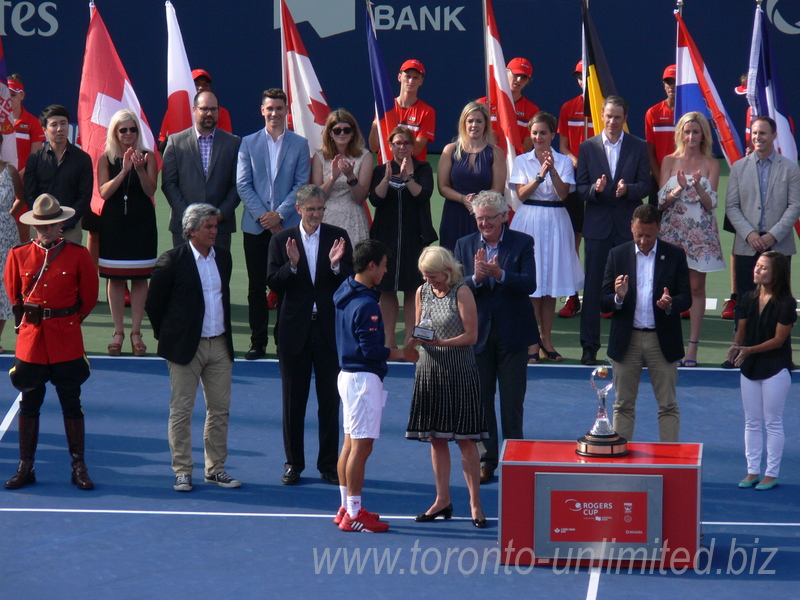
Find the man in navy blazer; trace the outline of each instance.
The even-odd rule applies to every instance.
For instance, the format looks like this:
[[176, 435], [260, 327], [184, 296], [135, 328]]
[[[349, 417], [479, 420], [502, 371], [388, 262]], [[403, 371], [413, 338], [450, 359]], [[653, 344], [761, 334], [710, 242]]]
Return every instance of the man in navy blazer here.
[[585, 203], [585, 219], [582, 233], [585, 241], [585, 274], [584, 293], [580, 327], [580, 340], [583, 351], [581, 362], [588, 365], [596, 365], [596, 354], [600, 347], [600, 310], [599, 303], [603, 271], [610, 249], [631, 240], [630, 225], [633, 211], [650, 192], [650, 174], [648, 150], [645, 141], [624, 132], [628, 114], [628, 103], [621, 97], [611, 95], [604, 100], [602, 116], [604, 130], [581, 144], [576, 175], [577, 192]]
[[244, 358], [251, 360], [264, 356], [268, 340], [267, 260], [271, 237], [283, 229], [298, 224], [300, 219], [295, 207], [295, 193], [299, 187], [308, 183], [310, 175], [310, 154], [307, 140], [286, 129], [287, 107], [286, 93], [273, 87], [263, 92], [261, 110], [266, 125], [264, 129], [243, 138], [239, 151], [236, 180], [238, 192], [244, 206], [241, 225], [248, 280], [249, 325], [251, 330], [251, 346]]
[[678, 442], [680, 417], [676, 396], [678, 362], [684, 355], [680, 313], [690, 308], [692, 302], [687, 261], [683, 249], [658, 239], [660, 214], [656, 207], [648, 204], [636, 207], [631, 225], [633, 240], [612, 249], [608, 257], [603, 280], [601, 307], [604, 312], [613, 312], [607, 353], [613, 362], [616, 399], [614, 410], [614, 428], [619, 435], [629, 440], [634, 436], [635, 408], [642, 367], [647, 367], [658, 406], [659, 433], [661, 442]]
[[455, 255], [464, 267], [465, 282], [474, 293], [477, 307], [479, 328], [478, 340], [474, 348], [480, 378], [481, 392], [489, 439], [478, 443], [481, 454], [481, 483], [486, 483], [492, 478], [499, 461], [499, 447], [495, 409], [495, 390], [499, 381], [502, 434], [505, 439], [523, 439], [523, 406], [526, 392], [528, 347], [540, 341], [535, 314], [529, 297], [536, 290], [536, 279], [533, 237], [510, 229], [505, 225], [508, 215], [508, 206], [502, 194], [494, 191], [482, 191], [473, 198], [473, 208], [479, 231], [459, 239], [456, 244]]
[[[174, 247], [183, 243], [182, 217], [187, 207], [193, 203], [208, 203], [220, 210], [216, 245], [230, 249], [231, 234], [236, 231], [235, 210], [239, 203], [235, 177], [240, 138], [217, 127], [219, 111], [218, 99], [213, 92], [205, 91], [195, 95], [193, 110], [195, 125], [183, 131], [169, 136], [163, 156], [162, 179], [162, 189], [170, 206], [169, 230], [172, 234]], [[205, 164], [200, 144], [205, 144], [207, 150]]]
[[286, 458], [282, 484], [295, 485], [305, 467], [304, 444], [304, 423], [313, 369], [318, 406], [319, 430], [319, 447], [317, 467], [323, 479], [333, 484], [338, 484], [337, 464], [338, 458], [339, 406], [340, 400], [337, 384], [339, 366], [336, 342], [334, 294], [342, 283], [353, 273], [351, 244], [347, 232], [342, 228], [322, 223], [325, 206], [325, 194], [317, 185], [307, 184], [296, 190], [296, 212], [301, 215], [301, 224], [281, 231], [272, 237], [270, 244], [267, 280], [269, 287], [278, 294], [279, 302], [277, 339], [282, 381], [283, 415], [283, 433]]
[[174, 490], [181, 492], [192, 491], [192, 466], [191, 418], [199, 382], [202, 381], [207, 408], [204, 435], [205, 481], [226, 488], [240, 487], [241, 483], [226, 473], [228, 423], [231, 393], [233, 354], [229, 285], [232, 271], [231, 254], [226, 248], [215, 246], [220, 210], [208, 204], [192, 204], [184, 211], [182, 222], [186, 242], [161, 255], [153, 271], [145, 307], [158, 343], [158, 355], [167, 360], [170, 376], [171, 394], [168, 437], [172, 456], [172, 467], [176, 476]]

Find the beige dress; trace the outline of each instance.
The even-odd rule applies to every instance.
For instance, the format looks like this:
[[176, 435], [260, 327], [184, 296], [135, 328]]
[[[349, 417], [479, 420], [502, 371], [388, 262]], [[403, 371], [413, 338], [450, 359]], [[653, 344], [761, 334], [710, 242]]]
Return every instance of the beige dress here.
[[[340, 227], [346, 230], [354, 247], [359, 242], [369, 238], [369, 226], [366, 206], [364, 202], [357, 203], [352, 196], [352, 189], [347, 182], [346, 176], [342, 173], [334, 183], [325, 203], [325, 211], [323, 222]], [[318, 149], [315, 154], [323, 167], [323, 181], [327, 180], [331, 176], [332, 160], [326, 160]], [[367, 158], [371, 161], [371, 153], [365, 149], [361, 155], [355, 159], [354, 173], [359, 173], [361, 162]]]

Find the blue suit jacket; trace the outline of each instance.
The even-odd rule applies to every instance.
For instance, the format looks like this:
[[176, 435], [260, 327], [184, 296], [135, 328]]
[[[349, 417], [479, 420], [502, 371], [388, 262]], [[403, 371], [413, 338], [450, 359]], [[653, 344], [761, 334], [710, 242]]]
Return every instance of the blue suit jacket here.
[[530, 235], [509, 229], [505, 226], [498, 252], [498, 263], [506, 274], [503, 283], [497, 282], [493, 288], [486, 283], [477, 286], [473, 280], [475, 254], [484, 246], [479, 232], [461, 238], [456, 242], [455, 256], [463, 265], [466, 285], [473, 291], [476, 301], [479, 327], [478, 340], [474, 347], [476, 355], [485, 349], [492, 323], [496, 325], [502, 341], [509, 352], [516, 352], [540, 341], [536, 318], [529, 296], [536, 290], [536, 277], [533, 239]]
[[[684, 250], [676, 246], [659, 239], [657, 243], [653, 282], [653, 306], [656, 333], [663, 356], [669, 362], [674, 362], [685, 356], [682, 336], [681, 313], [690, 308], [692, 303], [689, 279], [689, 271]], [[603, 312], [613, 312], [607, 354], [612, 360], [623, 361], [629, 347], [637, 298], [636, 261], [633, 241], [614, 247], [609, 254], [604, 275], [600, 306]], [[620, 308], [616, 308], [614, 284], [618, 275], [629, 275], [628, 291]], [[669, 290], [673, 303], [669, 314], [656, 306], [656, 302], [661, 298], [665, 287]]]
[[[623, 137], [615, 177], [611, 176], [610, 169], [603, 145], [601, 133], [581, 143], [576, 176], [577, 193], [585, 203], [585, 219], [582, 233], [584, 238], [602, 240], [608, 238], [614, 230], [624, 239], [631, 239], [632, 235], [630, 227], [633, 211], [650, 192], [650, 176], [649, 157], [646, 142], [626, 132]], [[615, 191], [620, 179], [625, 181], [627, 188], [627, 196], [616, 198]], [[595, 192], [595, 183], [602, 175], [606, 175], [607, 181], [604, 191], [599, 194]]]
[[308, 183], [310, 175], [310, 154], [307, 140], [287, 129], [278, 159], [277, 173], [274, 182], [271, 181], [271, 168], [265, 128], [243, 138], [239, 149], [236, 179], [237, 189], [244, 206], [241, 228], [243, 232], [257, 235], [266, 230], [258, 223], [258, 218], [266, 212], [277, 211], [283, 216], [283, 228], [299, 225], [300, 217], [295, 208], [295, 192], [299, 187]]

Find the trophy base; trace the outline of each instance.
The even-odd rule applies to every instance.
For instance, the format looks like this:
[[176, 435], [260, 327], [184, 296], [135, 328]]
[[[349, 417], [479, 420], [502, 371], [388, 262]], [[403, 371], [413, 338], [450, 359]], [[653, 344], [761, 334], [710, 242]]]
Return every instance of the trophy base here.
[[616, 433], [608, 435], [592, 435], [588, 432], [586, 435], [578, 439], [576, 453], [581, 456], [605, 458], [614, 458], [628, 455], [627, 440], [621, 437]]

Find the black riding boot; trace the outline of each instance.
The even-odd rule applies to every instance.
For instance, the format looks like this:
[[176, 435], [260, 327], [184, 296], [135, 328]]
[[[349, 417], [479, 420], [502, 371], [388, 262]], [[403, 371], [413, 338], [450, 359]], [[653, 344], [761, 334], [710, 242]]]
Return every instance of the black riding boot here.
[[92, 490], [94, 487], [92, 480], [89, 478], [84, 459], [85, 434], [84, 419], [70, 419], [64, 418], [65, 430], [68, 442], [69, 452], [72, 458], [72, 471], [71, 482], [77, 486], [80, 490]]
[[19, 434], [20, 460], [17, 471], [14, 476], [5, 483], [6, 489], [17, 489], [29, 484], [35, 483], [34, 458], [38, 442], [39, 422], [39, 417], [24, 417], [20, 415], [18, 419]]

